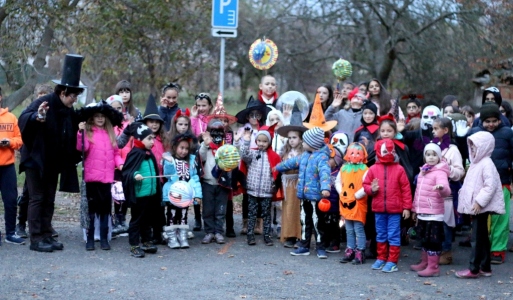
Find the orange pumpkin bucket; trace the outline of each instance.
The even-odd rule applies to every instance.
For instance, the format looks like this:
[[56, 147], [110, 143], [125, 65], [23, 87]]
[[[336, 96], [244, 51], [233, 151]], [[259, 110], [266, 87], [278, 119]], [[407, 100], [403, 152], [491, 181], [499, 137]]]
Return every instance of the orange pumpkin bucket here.
[[319, 210], [323, 212], [327, 212], [329, 211], [331, 207], [331, 203], [328, 199], [324, 198], [318, 202], [318, 204]]

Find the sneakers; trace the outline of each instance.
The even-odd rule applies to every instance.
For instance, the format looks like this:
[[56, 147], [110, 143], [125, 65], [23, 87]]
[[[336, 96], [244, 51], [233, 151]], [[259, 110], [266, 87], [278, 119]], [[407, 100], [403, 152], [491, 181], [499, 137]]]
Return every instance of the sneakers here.
[[295, 240], [292, 240], [288, 239], [283, 243], [285, 244], [283, 244], [285, 248], [294, 248]]
[[27, 232], [26, 231], [26, 225], [18, 224], [16, 226], [15, 232], [18, 237], [23, 238], [27, 238], [28, 236]]
[[326, 251], [323, 249], [316, 249], [317, 257], [320, 259], [327, 259], [328, 257]]
[[264, 242], [266, 245], [267, 246], [272, 246], [274, 245], [272, 240], [271, 236], [264, 236]]
[[247, 244], [250, 245], [256, 245], [256, 241], [255, 238], [253, 234], [248, 234], [247, 237]]
[[137, 258], [141, 258], [145, 257], [145, 252], [138, 246], [131, 246], [130, 253], [131, 251], [131, 256], [133, 256]]
[[491, 277], [492, 275], [492, 271], [486, 271], [480, 270], [478, 274], [481, 277]]
[[392, 262], [388, 262], [383, 266], [382, 271], [383, 272], [388, 273], [397, 272], [398, 270], [398, 268], [396, 264]]
[[208, 235], [207, 233], [201, 242], [203, 244], [210, 244], [214, 239], [214, 234], [212, 233], [208, 233]]
[[5, 238], [5, 242], [8, 243], [19, 245], [23, 245], [25, 244], [25, 240], [16, 235], [7, 235]]
[[333, 246], [329, 246], [326, 250], [326, 252], [331, 253], [339, 253], [341, 251], [339, 246], [337, 245], [331, 245]]
[[372, 265], [371, 268], [374, 270], [380, 270], [385, 266], [386, 262], [382, 260], [377, 259]]
[[222, 234], [218, 233], [216, 233], [214, 237], [216, 241], [217, 244], [224, 244], [225, 242], [225, 240]]
[[493, 264], [500, 264], [504, 263], [505, 259], [505, 251], [502, 251], [498, 252], [492, 252], [491, 255], [491, 259], [490, 263]]
[[460, 271], [459, 271], [455, 273], [455, 276], [459, 278], [465, 278], [474, 279], [479, 277], [479, 272], [478, 274], [474, 274], [468, 269]]
[[193, 232], [189, 230], [187, 232], [187, 238], [190, 239], [194, 239], [194, 237], [195, 237]]
[[340, 263], [348, 263], [354, 260], [355, 256], [355, 254], [354, 250], [350, 248], [346, 248], [345, 252], [345, 256], [340, 260]]
[[365, 250], [363, 250], [357, 249], [354, 256], [354, 260], [352, 262], [353, 265], [359, 265], [364, 263], [365, 261], [365, 256], [364, 254]]
[[289, 253], [293, 256], [303, 256], [310, 255], [310, 253], [309, 248], [300, 247], [295, 250]]
[[158, 248], [153, 243], [149, 242], [144, 242], [140, 248], [140, 249], [146, 253], [150, 253], [153, 254], [157, 252]]

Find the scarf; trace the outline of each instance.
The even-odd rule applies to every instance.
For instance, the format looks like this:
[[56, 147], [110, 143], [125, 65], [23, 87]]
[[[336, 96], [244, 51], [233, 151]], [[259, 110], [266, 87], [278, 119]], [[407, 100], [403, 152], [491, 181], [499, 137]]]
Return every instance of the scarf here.
[[421, 168], [421, 172], [424, 174], [430, 171], [434, 166], [432, 165], [424, 164]]
[[449, 147], [451, 143], [451, 140], [448, 134], [444, 134], [442, 138], [442, 139], [437, 138], [437, 137], [432, 140], [433, 143], [435, 143], [440, 146], [441, 150], [442, 151]]

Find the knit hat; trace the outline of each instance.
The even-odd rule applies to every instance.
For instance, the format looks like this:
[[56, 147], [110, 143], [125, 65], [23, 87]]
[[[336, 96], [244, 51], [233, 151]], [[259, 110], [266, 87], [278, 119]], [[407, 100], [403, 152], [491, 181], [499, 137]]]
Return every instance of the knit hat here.
[[109, 97], [106, 100], [106, 102], [110, 105], [112, 105], [112, 103], [116, 102], [120, 103], [123, 108], [124, 106], [123, 101], [121, 96], [117, 95], [113, 95]]
[[153, 132], [149, 127], [144, 124], [140, 122], [135, 122], [130, 125], [131, 129], [131, 135], [136, 139], [140, 141], [144, 140], [146, 137], [153, 133]]
[[435, 143], [430, 143], [425, 146], [423, 154], [425, 157], [426, 152], [430, 150], [434, 151], [437, 155], [440, 160], [442, 157], [441, 150], [440, 146]]
[[500, 119], [500, 115], [499, 107], [496, 103], [492, 103], [488, 102], [483, 104], [480, 111], [480, 119], [482, 122], [489, 118], [495, 118]]
[[303, 141], [309, 146], [315, 150], [317, 150], [323, 147], [324, 145], [324, 132], [321, 128], [317, 127], [313, 127], [313, 128], [306, 131], [303, 135]]
[[274, 131], [277, 124], [274, 124], [270, 126], [264, 126], [260, 127], [260, 129], [257, 134], [257, 138], [258, 136], [259, 135], [263, 135], [267, 137], [270, 143], [273, 139], [274, 135]]
[[493, 94], [495, 99], [495, 102], [499, 107], [502, 103], [502, 97], [498, 88], [496, 87], [490, 87], [486, 89], [485, 89], [483, 93], [482, 100], [482, 104], [486, 103], [485, 102], [486, 96], [491, 93]]
[[363, 113], [366, 109], [367, 109], [372, 111], [376, 116], [377, 118], [377, 106], [371, 101], [365, 101], [361, 109]]

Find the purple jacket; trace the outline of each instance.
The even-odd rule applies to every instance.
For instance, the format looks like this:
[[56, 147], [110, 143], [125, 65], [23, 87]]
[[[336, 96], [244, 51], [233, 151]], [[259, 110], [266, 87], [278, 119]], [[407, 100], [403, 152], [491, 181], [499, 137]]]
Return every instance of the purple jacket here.
[[[108, 132], [106, 130], [93, 127], [92, 130], [93, 134], [91, 140], [95, 142], [90, 141], [86, 134], [84, 138], [85, 160], [84, 162], [85, 172], [84, 182], [95, 182], [110, 183], [114, 182], [114, 169], [123, 164], [123, 162], [118, 147], [112, 145]], [[82, 132], [78, 130], [76, 147], [80, 152], [82, 149]]]
[[[505, 206], [501, 182], [499, 174], [491, 158], [492, 153], [495, 147], [495, 140], [493, 135], [486, 131], [480, 131], [468, 137], [467, 142], [469, 149], [469, 157], [471, 164], [468, 170], [462, 187], [459, 192], [459, 198], [457, 211], [460, 213], [473, 215], [472, 207], [476, 202], [482, 207], [481, 212], [490, 212], [500, 214], [505, 214]], [[473, 154], [470, 148], [470, 141], [476, 146], [476, 150]]]
[[[420, 172], [418, 176], [413, 205], [412, 206], [412, 211], [418, 214], [444, 215], [444, 198], [447, 197], [452, 193], [449, 185], [448, 178], [450, 173], [449, 166], [443, 161], [436, 165], [426, 173]], [[443, 190], [434, 190], [435, 185], [443, 185]]]

